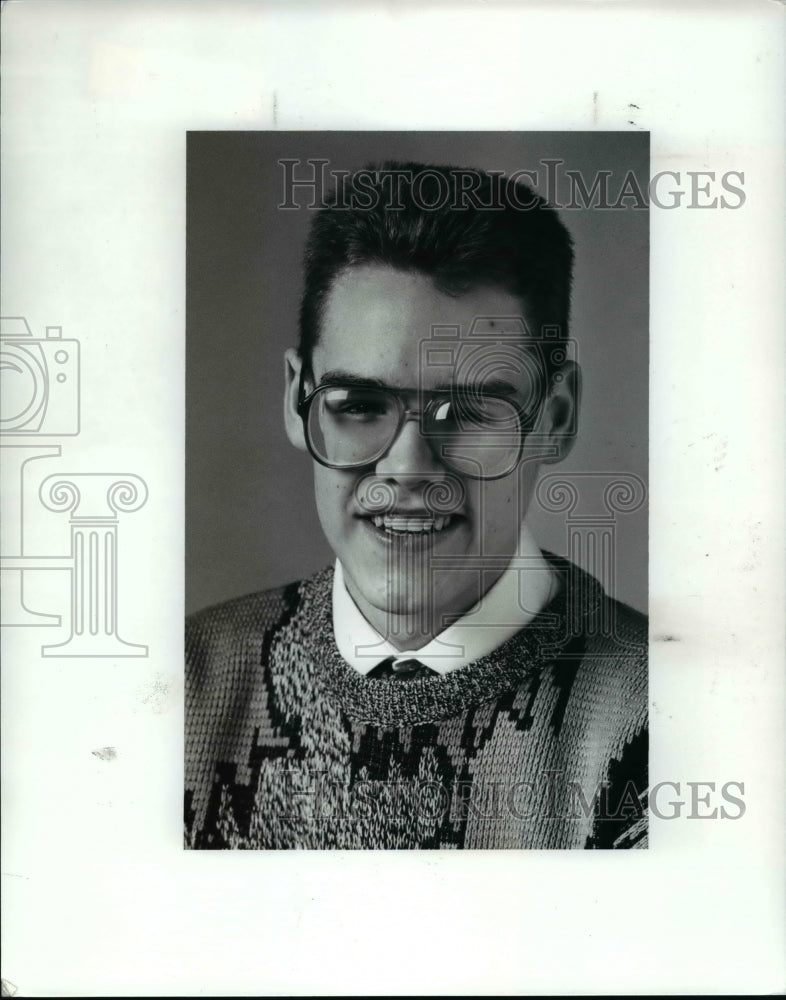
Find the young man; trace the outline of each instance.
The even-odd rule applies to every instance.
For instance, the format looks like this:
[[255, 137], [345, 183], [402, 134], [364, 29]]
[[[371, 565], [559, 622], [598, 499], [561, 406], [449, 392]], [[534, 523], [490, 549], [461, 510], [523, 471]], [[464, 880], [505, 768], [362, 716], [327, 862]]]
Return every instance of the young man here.
[[562, 460], [575, 436], [581, 372], [567, 350], [573, 246], [556, 212], [526, 186], [495, 175], [443, 167], [390, 163], [341, 177], [332, 198], [315, 216], [307, 245], [299, 347], [286, 354], [285, 422], [290, 442], [313, 457], [316, 501], [321, 525], [336, 555], [336, 565], [282, 589], [237, 599], [191, 617], [188, 632], [186, 844], [198, 848], [622, 848], [646, 845], [647, 697], [647, 634], [644, 616], [606, 596], [597, 581], [576, 566], [539, 549], [524, 520], [542, 464]]

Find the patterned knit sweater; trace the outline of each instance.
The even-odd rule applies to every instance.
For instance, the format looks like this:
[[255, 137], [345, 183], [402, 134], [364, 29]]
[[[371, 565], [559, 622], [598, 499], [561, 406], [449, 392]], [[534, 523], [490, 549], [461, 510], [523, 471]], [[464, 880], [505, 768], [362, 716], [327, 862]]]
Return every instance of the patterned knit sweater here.
[[186, 774], [186, 847], [201, 849], [254, 848], [621, 848], [646, 846], [647, 732], [647, 632], [645, 616], [606, 596], [597, 582], [572, 564], [544, 552], [562, 579], [559, 593], [533, 621], [491, 653], [449, 674], [408, 681], [370, 679], [359, 674], [341, 658], [332, 633], [332, 568], [284, 588], [236, 599], [193, 615], [187, 625]]

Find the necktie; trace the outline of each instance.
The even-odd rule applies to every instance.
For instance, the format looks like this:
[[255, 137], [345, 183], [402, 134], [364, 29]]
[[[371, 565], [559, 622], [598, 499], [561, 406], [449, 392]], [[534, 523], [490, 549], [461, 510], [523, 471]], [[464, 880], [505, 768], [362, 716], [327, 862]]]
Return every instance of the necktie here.
[[437, 675], [435, 671], [413, 658], [407, 659], [397, 659], [391, 656], [379, 663], [367, 674], [368, 678], [401, 681], [408, 681]]

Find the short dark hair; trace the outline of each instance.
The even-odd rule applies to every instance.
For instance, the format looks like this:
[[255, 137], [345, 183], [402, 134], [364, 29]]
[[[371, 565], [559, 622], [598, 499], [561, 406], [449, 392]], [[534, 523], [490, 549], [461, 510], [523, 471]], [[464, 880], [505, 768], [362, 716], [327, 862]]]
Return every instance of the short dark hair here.
[[486, 284], [497, 286], [517, 296], [526, 307], [530, 333], [537, 336], [545, 325], [560, 330], [556, 340], [568, 337], [573, 257], [572, 238], [553, 207], [523, 182], [494, 172], [410, 162], [387, 161], [341, 176], [313, 218], [304, 256], [304, 290], [301, 304], [298, 353], [308, 366], [318, 338], [326, 299], [335, 279], [352, 266], [378, 264], [429, 275], [440, 290], [455, 296]]

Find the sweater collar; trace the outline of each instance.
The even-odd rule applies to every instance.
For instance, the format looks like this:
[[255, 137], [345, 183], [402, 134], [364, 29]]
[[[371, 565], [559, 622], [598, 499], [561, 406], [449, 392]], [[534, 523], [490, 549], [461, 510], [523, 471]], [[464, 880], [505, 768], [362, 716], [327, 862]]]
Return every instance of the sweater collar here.
[[[290, 620], [278, 637], [281, 651], [299, 649], [298, 662], [310, 673], [309, 690], [337, 705], [353, 721], [386, 726], [424, 724], [455, 716], [467, 708], [521, 686], [547, 662], [557, 657], [578, 633], [592, 627], [589, 621], [603, 597], [603, 590], [593, 578], [568, 561], [544, 552], [543, 556], [560, 577], [561, 586], [556, 596], [525, 626], [503, 644], [460, 670], [399, 684], [365, 677], [352, 668], [340, 653], [333, 636], [332, 615], [333, 567], [322, 571], [300, 585], [297, 605]], [[282, 659], [280, 683], [293, 683]]]

